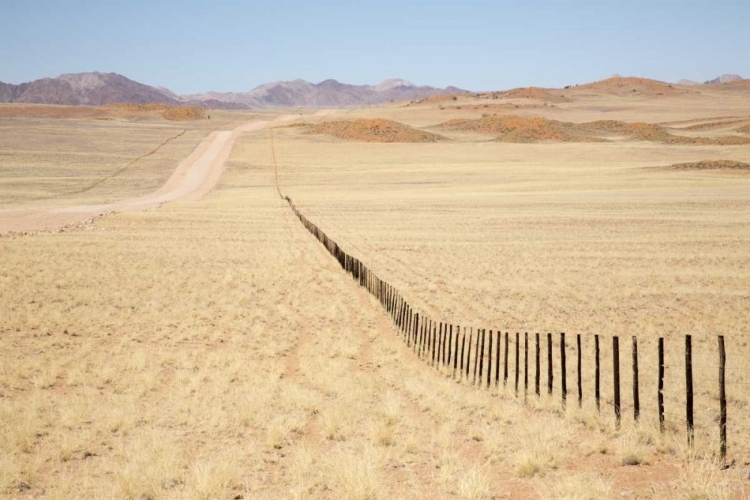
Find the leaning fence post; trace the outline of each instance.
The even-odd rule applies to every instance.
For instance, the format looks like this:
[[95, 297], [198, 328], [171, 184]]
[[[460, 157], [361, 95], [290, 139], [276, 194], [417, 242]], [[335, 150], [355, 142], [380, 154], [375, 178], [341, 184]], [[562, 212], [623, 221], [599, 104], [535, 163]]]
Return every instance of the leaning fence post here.
[[693, 381], [692, 358], [692, 339], [691, 335], [686, 335], [685, 340], [685, 353], [686, 387], [686, 413], [687, 435], [688, 446], [692, 449], [694, 442], [694, 420]]
[[665, 373], [664, 354], [664, 338], [658, 338], [658, 402], [659, 424], [660, 432], [664, 434], [665, 426], [664, 392], [664, 377]]
[[633, 394], [634, 416], [634, 420], [638, 421], [640, 412], [639, 387], [638, 357], [637, 337], [633, 335], [632, 340], [632, 352], [633, 374]]
[[619, 338], [616, 336], [613, 337], [613, 372], [614, 394], [614, 407], [616, 422], [616, 428], [620, 429], [621, 416], [620, 393], [620, 375], [619, 352]]
[[720, 411], [720, 456], [722, 461], [722, 465], [725, 465], [727, 452], [727, 406], [725, 384], [725, 378], [726, 358], [724, 336], [722, 335], [718, 337], [719, 359], [719, 389]]

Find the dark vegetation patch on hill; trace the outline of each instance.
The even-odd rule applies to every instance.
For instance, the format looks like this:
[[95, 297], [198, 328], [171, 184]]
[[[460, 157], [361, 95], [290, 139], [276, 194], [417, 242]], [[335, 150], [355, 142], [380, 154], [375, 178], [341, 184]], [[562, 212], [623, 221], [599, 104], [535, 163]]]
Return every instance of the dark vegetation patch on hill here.
[[731, 160], [703, 160], [703, 161], [683, 163], [674, 164], [665, 168], [672, 170], [694, 170], [698, 171], [705, 170], [742, 170], [750, 172], [750, 163], [742, 162]]
[[160, 114], [164, 119], [172, 121], [182, 121], [203, 119], [207, 118], [206, 108], [191, 106], [178, 106], [154, 103], [144, 104], [117, 103], [108, 105], [108, 107], [124, 111], [130, 113], [150, 113], [154, 112]]
[[449, 130], [471, 131], [496, 136], [498, 141], [523, 143], [534, 142], [602, 142], [614, 136], [625, 136], [634, 140], [642, 140], [667, 144], [726, 145], [750, 144], [750, 138], [733, 135], [715, 138], [676, 136], [660, 125], [640, 122], [630, 123], [613, 120], [598, 121], [580, 124], [537, 117], [524, 117], [513, 115], [499, 115], [495, 114], [476, 119], [461, 119], [444, 122], [441, 126]]
[[19, 104], [0, 104], [0, 117], [11, 118], [39, 118], [62, 119], [92, 119], [101, 120], [124, 119], [163, 119], [173, 121], [180, 121], [204, 119], [208, 117], [207, 112], [204, 108], [199, 107], [152, 103], [144, 104], [119, 103], [102, 106], [77, 106], [55, 105]]
[[471, 131], [498, 136], [497, 140], [504, 142], [513, 142], [522, 143], [552, 141], [557, 142], [600, 142], [605, 139], [597, 137], [573, 123], [564, 122], [537, 117], [524, 117], [513, 115], [498, 115], [494, 114], [477, 119], [463, 119], [451, 120], [442, 124], [443, 127], [452, 130]]
[[388, 143], [397, 142], [424, 143], [441, 141], [445, 139], [443, 136], [429, 132], [423, 131], [394, 121], [381, 119], [358, 119], [360, 120], [330, 121], [310, 126], [306, 134], [323, 134], [346, 140], [355, 141]]

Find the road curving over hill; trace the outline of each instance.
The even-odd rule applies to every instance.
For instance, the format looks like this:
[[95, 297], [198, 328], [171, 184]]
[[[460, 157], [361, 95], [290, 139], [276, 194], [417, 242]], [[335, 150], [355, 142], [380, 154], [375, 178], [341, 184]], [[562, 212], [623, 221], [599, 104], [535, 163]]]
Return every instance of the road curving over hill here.
[[140, 197], [120, 201], [108, 204], [90, 205], [83, 205], [53, 209], [18, 209], [0, 210], [0, 235], [11, 233], [28, 233], [58, 230], [62, 228], [83, 227], [98, 217], [107, 213], [136, 211], [159, 207], [161, 204], [180, 200], [187, 201], [198, 200], [208, 194], [218, 185], [235, 142], [242, 133], [263, 129], [270, 125], [292, 120], [301, 116], [294, 114], [279, 115], [275, 120], [259, 120], [246, 123], [230, 131], [215, 131], [208, 135], [189, 156], [180, 162], [168, 180], [158, 190]]

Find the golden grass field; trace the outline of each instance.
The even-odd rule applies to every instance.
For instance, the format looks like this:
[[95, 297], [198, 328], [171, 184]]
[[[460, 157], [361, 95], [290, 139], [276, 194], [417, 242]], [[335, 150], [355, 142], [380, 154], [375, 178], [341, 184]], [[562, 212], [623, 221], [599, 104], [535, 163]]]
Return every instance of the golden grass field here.
[[[219, 188], [201, 201], [171, 203], [154, 210], [111, 215], [98, 220], [88, 231], [0, 237], [0, 494], [7, 498], [173, 498], [470, 499], [501, 498], [584, 499], [621, 498], [730, 499], [748, 496], [750, 375], [748, 368], [750, 173], [740, 169], [701, 171], [663, 168], [673, 164], [709, 160], [750, 161], [746, 146], [673, 145], [622, 138], [610, 142], [509, 144], [475, 132], [445, 130], [438, 125], [452, 119], [475, 119], [488, 111], [481, 96], [340, 112], [324, 120], [385, 118], [447, 136], [448, 140], [432, 143], [370, 143], [307, 133], [304, 126], [247, 132], [236, 144]], [[477, 389], [416, 359], [376, 300], [353, 282], [302, 226], [276, 191], [277, 177], [281, 191], [346, 250], [400, 290], [416, 308], [436, 319], [468, 327], [508, 331], [568, 333], [569, 403], [563, 412], [555, 396], [516, 398], [512, 388]], [[94, 120], [23, 119], [0, 137], [0, 196], [5, 208], [30, 205], [41, 192], [64, 204], [74, 202], [70, 193], [132, 161], [187, 125], [161, 121], [116, 123], [102, 131]], [[547, 104], [534, 98], [499, 98], [485, 102], [515, 106], [509, 113], [580, 123], [603, 119], [666, 123], [674, 130], [750, 114], [744, 92], [625, 97], [583, 89]], [[153, 189], [190, 150], [188, 132], [129, 180], [112, 177], [106, 199], [134, 196]], [[716, 462], [716, 334], [728, 337], [729, 468], [721, 471]], [[694, 334], [696, 373], [696, 448], [687, 450], [681, 410], [684, 378], [682, 343], [685, 332]], [[667, 341], [667, 432], [661, 436], [655, 422], [655, 340], [661, 335]], [[623, 426], [615, 430], [611, 407], [611, 335], [620, 335], [623, 373]], [[630, 336], [639, 336], [643, 421], [635, 425], [630, 414]], [[598, 415], [591, 400], [591, 335], [602, 335], [602, 413]], [[574, 404], [574, 342], [577, 332], [584, 338], [584, 407]], [[740, 134], [738, 123], [683, 133], [711, 137]], [[35, 180], [68, 169], [67, 188]], [[189, 131], [193, 143], [218, 124], [205, 121]], [[225, 112], [226, 123], [240, 123], [253, 117]], [[64, 128], [64, 146], [52, 139]]]

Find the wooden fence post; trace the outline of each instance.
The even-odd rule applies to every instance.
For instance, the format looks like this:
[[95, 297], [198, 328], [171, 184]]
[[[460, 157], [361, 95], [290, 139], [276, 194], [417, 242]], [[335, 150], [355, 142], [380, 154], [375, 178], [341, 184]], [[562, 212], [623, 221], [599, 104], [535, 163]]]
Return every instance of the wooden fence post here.
[[462, 379], [464, 375], [464, 361], [465, 351], [466, 333], [465, 329], [464, 329], [462, 337], [461, 353], [460, 360], [460, 373]]
[[504, 357], [504, 377], [503, 382], [505, 387], [507, 384], [509, 373], [509, 333], [507, 330], [505, 333], [505, 341], [504, 348], [505, 346]]
[[720, 411], [720, 456], [722, 461], [722, 465], [726, 465], [727, 445], [727, 407], [725, 382], [726, 357], [724, 335], [718, 336], [719, 360], [719, 389]]
[[441, 356], [443, 351], [442, 330], [442, 323], [439, 323], [438, 326], [438, 341], [437, 339], [438, 344], [437, 365], [439, 366], [441, 363]]
[[561, 363], [561, 400], [563, 408], [566, 406], [567, 394], [567, 381], [566, 360], [565, 333], [561, 333], [560, 336]]
[[540, 335], [537, 331], [535, 334], [535, 394], [540, 397]]
[[482, 331], [477, 327], [477, 338], [474, 342], [474, 347], [475, 345], [474, 352], [474, 376], [471, 383], [476, 385], [477, 381], [477, 369], [479, 366], [479, 333]]
[[552, 395], [553, 389], [553, 367], [552, 352], [553, 348], [552, 343], [552, 334], [548, 332], [547, 337], [547, 351], [548, 371], [547, 369], [548, 394]]
[[528, 394], [528, 332], [525, 332], [524, 337], [524, 399], [526, 399]]
[[455, 379], [458, 366], [459, 345], [460, 327], [459, 325], [456, 325], [455, 347], [454, 358], [453, 356], [454, 361], [453, 378]]
[[581, 335], [577, 333], [577, 375], [578, 397], [578, 404], [580, 409], [582, 406], [582, 398], [583, 394], [582, 385], [582, 354]]
[[432, 338], [432, 366], [435, 366], [435, 353], [437, 350], [437, 338], [435, 338], [435, 324], [431, 319], [430, 322], [430, 338]]
[[469, 328], [469, 339], [467, 347], [467, 351], [466, 368], [465, 375], [467, 382], [469, 379], [470, 372], [471, 356], [472, 341], [473, 333], [473, 328]]
[[686, 335], [685, 340], [685, 362], [686, 384], [686, 413], [687, 435], [688, 446], [692, 448], [694, 444], [694, 403], [692, 359], [692, 339], [691, 335]]
[[492, 339], [493, 333], [491, 329], [489, 333], [488, 345], [487, 368], [487, 385], [488, 389], [491, 385], [492, 365], [492, 357], [493, 337]]
[[502, 333], [498, 330], [496, 333], [496, 353], [495, 360], [496, 358], [495, 369], [495, 386], [499, 387], [500, 372], [500, 368], [501, 344]]
[[599, 336], [597, 333], [594, 337], [595, 343], [595, 399], [597, 411], [600, 411], [600, 351]]
[[447, 364], [447, 357], [449, 352], [448, 337], [448, 325], [446, 322], [443, 326], [443, 343], [442, 352], [443, 350], [442, 364], [445, 365]]
[[520, 333], [516, 331], [515, 340], [515, 393], [517, 397], [519, 390], [520, 370]]
[[479, 386], [481, 387], [483, 384], [483, 374], [485, 343], [486, 329], [482, 329], [481, 338], [480, 354], [479, 361], [478, 378], [479, 376]]
[[619, 338], [616, 336], [613, 337], [613, 372], [614, 394], [614, 409], [616, 421], [616, 428], [620, 429], [621, 416], [620, 393], [620, 375], [619, 352]]
[[453, 325], [451, 324], [448, 328], [449, 333], [448, 338], [448, 359], [447, 363], [449, 369], [451, 363], [452, 355], [451, 357], [452, 352], [453, 340]]
[[664, 377], [665, 373], [664, 352], [664, 338], [660, 337], [658, 340], [658, 408], [660, 432], [664, 434], [665, 428], [665, 419], [664, 396]]
[[633, 374], [633, 394], [634, 416], [634, 420], [638, 421], [640, 413], [639, 386], [638, 356], [637, 336], [632, 336], [632, 352]]
[[419, 321], [419, 313], [415, 313], [415, 316], [413, 324], [413, 330], [410, 334], [413, 340], [413, 349], [415, 353], [417, 350], [417, 337]]

